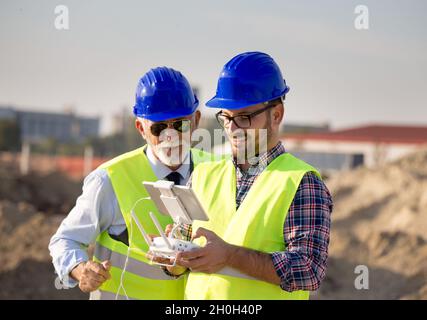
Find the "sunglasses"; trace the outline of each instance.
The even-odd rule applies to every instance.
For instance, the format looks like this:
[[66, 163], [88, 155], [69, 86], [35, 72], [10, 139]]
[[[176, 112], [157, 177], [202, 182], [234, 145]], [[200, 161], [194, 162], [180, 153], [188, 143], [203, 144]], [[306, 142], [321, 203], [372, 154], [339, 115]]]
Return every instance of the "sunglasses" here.
[[191, 120], [187, 119], [182, 119], [178, 120], [169, 122], [156, 122], [151, 125], [150, 130], [153, 135], [157, 137], [160, 136], [161, 132], [167, 128], [171, 125], [177, 131], [181, 133], [189, 131], [189, 130], [191, 126]]

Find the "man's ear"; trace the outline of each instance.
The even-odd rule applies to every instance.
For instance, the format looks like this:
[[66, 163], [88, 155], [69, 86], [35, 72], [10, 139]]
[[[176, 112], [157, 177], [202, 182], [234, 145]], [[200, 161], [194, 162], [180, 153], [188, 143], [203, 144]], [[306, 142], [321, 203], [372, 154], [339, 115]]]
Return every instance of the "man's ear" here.
[[272, 114], [272, 121], [279, 126], [282, 121], [283, 120], [285, 111], [283, 103], [277, 106], [277, 107], [273, 109]]
[[195, 115], [195, 125], [194, 129], [197, 129], [198, 128], [201, 117], [201, 112], [198, 110], [196, 110]]
[[135, 127], [140, 134], [141, 134], [144, 139], [146, 138], [145, 135], [144, 127], [142, 123], [142, 121], [137, 118], [136, 120], [135, 118]]

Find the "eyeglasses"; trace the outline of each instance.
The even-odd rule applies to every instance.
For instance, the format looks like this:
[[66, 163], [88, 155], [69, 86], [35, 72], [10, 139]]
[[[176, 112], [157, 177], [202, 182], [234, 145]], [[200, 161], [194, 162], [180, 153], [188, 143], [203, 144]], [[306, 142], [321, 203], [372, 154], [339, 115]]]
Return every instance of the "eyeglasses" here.
[[151, 125], [150, 130], [153, 135], [157, 137], [160, 136], [161, 132], [167, 128], [171, 125], [172, 125], [174, 129], [181, 133], [186, 132], [190, 129], [191, 125], [191, 120], [187, 119], [182, 119], [178, 120], [169, 122], [156, 122]]
[[251, 125], [251, 119], [257, 115], [262, 113], [271, 108], [275, 107], [278, 104], [268, 104], [265, 108], [261, 109], [249, 114], [244, 115], [230, 116], [227, 115], [222, 113], [222, 111], [216, 113], [216, 118], [218, 122], [223, 128], [228, 127], [231, 123], [233, 121], [237, 127], [242, 129], [249, 128]]

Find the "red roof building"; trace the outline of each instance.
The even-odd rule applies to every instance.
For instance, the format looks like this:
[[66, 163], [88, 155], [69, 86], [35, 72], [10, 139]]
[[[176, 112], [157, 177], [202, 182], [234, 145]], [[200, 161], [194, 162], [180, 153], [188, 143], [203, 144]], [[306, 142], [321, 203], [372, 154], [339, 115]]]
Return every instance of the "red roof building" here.
[[[288, 150], [299, 155], [304, 159], [304, 153], [309, 158], [316, 158], [318, 162], [322, 155], [358, 155], [358, 164], [360, 164], [360, 159], [363, 158], [362, 164], [371, 167], [393, 160], [427, 146], [427, 126], [410, 126], [374, 124], [358, 127], [325, 132], [305, 133], [307, 134], [290, 133], [282, 135], [281, 139], [284, 143]], [[347, 164], [339, 168], [339, 165], [334, 165], [334, 169], [342, 169], [351, 167], [351, 160], [346, 160]], [[327, 166], [331, 161], [332, 157], [327, 158], [323, 157], [323, 166]]]
[[319, 133], [295, 134], [290, 133], [283, 137], [286, 139], [290, 138], [293, 139], [311, 140], [361, 142], [395, 144], [427, 144], [427, 126], [418, 126], [376, 125], [368, 125], [366, 126]]

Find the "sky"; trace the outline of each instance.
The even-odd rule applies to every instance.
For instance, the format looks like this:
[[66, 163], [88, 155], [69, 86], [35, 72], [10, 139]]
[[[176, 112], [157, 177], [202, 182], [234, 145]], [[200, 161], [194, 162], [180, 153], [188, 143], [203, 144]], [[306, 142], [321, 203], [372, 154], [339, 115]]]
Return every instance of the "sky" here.
[[[212, 110], [202, 106], [215, 94], [217, 79], [224, 64], [234, 56], [245, 51], [262, 51], [271, 55], [279, 65], [285, 78], [291, 89], [287, 96], [285, 122], [301, 124], [318, 124], [329, 123], [333, 129], [375, 123], [411, 125], [427, 125], [426, 85], [427, 81], [427, 1], [403, 1], [385, 0], [345, 1], [225, 0], [138, 1], [0, 0], [0, 105], [9, 105], [24, 109], [62, 112], [66, 107], [72, 107], [80, 115], [102, 117], [102, 133], [110, 132], [112, 125], [112, 115], [124, 108], [132, 109], [137, 80], [152, 67], [167, 66], [181, 71], [198, 90], [202, 113], [206, 116], [212, 115]], [[356, 18], [355, 7], [362, 4], [369, 8], [369, 30], [357, 30], [353, 24]], [[58, 4], [67, 6], [69, 15], [69, 30], [55, 29], [55, 8]]]

